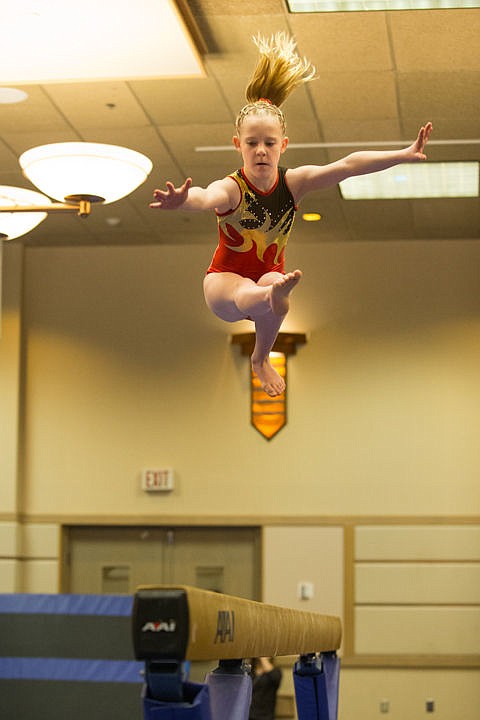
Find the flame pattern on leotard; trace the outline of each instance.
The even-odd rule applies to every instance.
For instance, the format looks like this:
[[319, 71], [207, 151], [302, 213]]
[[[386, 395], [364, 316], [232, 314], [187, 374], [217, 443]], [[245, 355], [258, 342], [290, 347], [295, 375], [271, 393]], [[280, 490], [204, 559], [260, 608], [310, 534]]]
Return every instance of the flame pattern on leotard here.
[[[294, 221], [296, 206], [285, 180], [285, 168], [280, 168], [275, 186], [267, 193], [261, 192], [248, 182], [241, 169], [229, 175], [239, 186], [241, 197], [238, 207], [230, 213], [218, 216], [220, 240], [210, 271], [230, 270], [237, 273], [239, 263], [243, 266], [248, 263], [232, 257], [228, 260], [229, 252], [236, 254], [248, 254], [251, 259], [251, 277], [258, 276], [273, 269], [283, 272], [283, 252], [288, 240]], [[239, 273], [245, 274], [245, 269]]]

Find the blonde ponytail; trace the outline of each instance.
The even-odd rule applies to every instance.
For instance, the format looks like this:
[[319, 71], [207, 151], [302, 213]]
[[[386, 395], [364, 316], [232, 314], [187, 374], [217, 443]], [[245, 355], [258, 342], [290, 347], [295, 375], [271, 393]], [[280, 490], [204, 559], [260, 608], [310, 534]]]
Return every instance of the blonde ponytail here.
[[315, 75], [315, 68], [306, 58], [302, 58], [297, 54], [295, 41], [283, 32], [279, 32], [269, 38], [258, 35], [252, 39], [260, 51], [260, 57], [251, 79], [246, 89], [246, 94], [247, 105], [243, 107], [236, 119], [236, 129], [238, 134], [245, 116], [262, 112], [276, 116], [281, 125], [283, 134], [286, 129], [285, 117], [280, 107], [293, 90], [298, 86], [313, 79]]
[[269, 38], [258, 35], [252, 39], [260, 52], [260, 57], [251, 80], [246, 89], [246, 97], [247, 103], [254, 103], [262, 98], [266, 98], [279, 108], [292, 91], [298, 86], [313, 79], [315, 75], [315, 68], [306, 58], [302, 58], [297, 54], [295, 41], [283, 32], [279, 32]]

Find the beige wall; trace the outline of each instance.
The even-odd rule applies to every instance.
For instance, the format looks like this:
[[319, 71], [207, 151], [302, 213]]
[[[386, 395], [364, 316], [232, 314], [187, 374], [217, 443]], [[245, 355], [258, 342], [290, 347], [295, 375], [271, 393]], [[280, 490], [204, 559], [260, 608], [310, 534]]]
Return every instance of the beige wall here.
[[[365, 575], [341, 576], [338, 565], [346, 550], [336, 518], [401, 516], [407, 521], [423, 516], [438, 521], [474, 519], [480, 508], [480, 455], [477, 435], [480, 417], [480, 299], [478, 291], [479, 244], [472, 241], [292, 245], [289, 262], [306, 270], [284, 329], [308, 333], [308, 341], [288, 363], [288, 425], [269, 443], [249, 425], [249, 364], [229, 342], [230, 333], [250, 330], [248, 323], [228, 327], [210, 315], [203, 302], [200, 282], [212, 249], [202, 245], [102, 248], [26, 248], [23, 272], [21, 245], [7, 245], [4, 260], [3, 338], [0, 342], [1, 423], [0, 582], [2, 591], [57, 592], [62, 522], [168, 522], [178, 518], [195, 523], [218, 523], [242, 517], [264, 526], [264, 597], [280, 604], [293, 603], [298, 581], [328, 582], [327, 605], [317, 609], [342, 614], [342, 593], [365, 588]], [[378, 694], [400, 700], [406, 683], [418, 682], [413, 670], [382, 670], [345, 668], [342, 690], [343, 717], [370, 718], [378, 713]], [[436, 671], [421, 693], [436, 692], [450, 708], [460, 685], [468, 697], [467, 720], [471, 707], [478, 709], [477, 670]], [[148, 495], [140, 490], [140, 472], [145, 466], [174, 467], [176, 487], [169, 495]], [[307, 549], [287, 559], [287, 548], [302, 536]], [[327, 537], [332, 554], [326, 559], [320, 539]], [[357, 631], [368, 634], [368, 619], [362, 618]]]
[[9, 513], [13, 516], [17, 511], [17, 491], [19, 424], [20, 402], [21, 316], [22, 286], [22, 260], [23, 254], [21, 246], [6, 246], [4, 253], [5, 257], [2, 275], [3, 282], [2, 292], [2, 308], [0, 342], [0, 467], [1, 474], [0, 497], [0, 512]]
[[[460, 241], [453, 243], [327, 245], [295, 247], [293, 263], [306, 268], [306, 279], [296, 292], [286, 329], [308, 332], [308, 343], [289, 359], [288, 424], [270, 444], [249, 426], [248, 361], [229, 345], [229, 334], [248, 325], [229, 326], [212, 317], [202, 302], [201, 279], [210, 251], [203, 246], [119, 248], [28, 248], [26, 252], [25, 293], [26, 369], [24, 512], [30, 515], [201, 514], [374, 514], [439, 515], [476, 513], [480, 504], [478, 427], [480, 411], [480, 305], [477, 280], [470, 277], [473, 264], [480, 262], [480, 246]], [[168, 497], [152, 497], [139, 490], [139, 470], [148, 465], [174, 467], [178, 488]]]
[[0, 341], [0, 591], [11, 591], [19, 587], [21, 573], [19, 541], [21, 530], [18, 520], [21, 482], [21, 464], [19, 454], [20, 435], [19, 420], [21, 409], [21, 312], [23, 267], [22, 269], [23, 247], [18, 246], [5, 247], [3, 254], [6, 260], [0, 266], [3, 275], [0, 284], [2, 291], [2, 307]]

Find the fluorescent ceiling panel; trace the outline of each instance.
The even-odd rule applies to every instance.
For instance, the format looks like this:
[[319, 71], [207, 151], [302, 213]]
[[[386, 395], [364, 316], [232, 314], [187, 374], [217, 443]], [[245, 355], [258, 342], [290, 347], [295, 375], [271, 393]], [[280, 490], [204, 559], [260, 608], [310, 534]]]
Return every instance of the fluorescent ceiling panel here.
[[367, 175], [351, 177], [339, 184], [342, 197], [348, 200], [384, 199], [435, 198], [462, 197], [477, 197], [479, 193], [479, 162], [424, 162], [412, 164], [401, 164], [383, 171]]
[[432, 9], [471, 8], [480, 7], [480, 0], [287, 0], [287, 4], [291, 13], [337, 12], [356, 11], [393, 10], [399, 10]]
[[79, 6], [74, 8], [63, 0], [16, 0], [2, 8], [1, 20], [2, 32], [2, 59], [0, 65], [0, 85], [12, 85], [57, 82], [189, 76], [204, 77], [202, 63], [183, 21], [173, 0], [82, 0]]

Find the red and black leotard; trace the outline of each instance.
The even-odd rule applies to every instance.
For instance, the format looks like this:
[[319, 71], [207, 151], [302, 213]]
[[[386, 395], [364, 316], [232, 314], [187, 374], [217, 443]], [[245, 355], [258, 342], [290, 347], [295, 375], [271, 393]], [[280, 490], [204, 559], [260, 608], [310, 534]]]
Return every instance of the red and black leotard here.
[[271, 190], [265, 193], [255, 187], [246, 177], [242, 168], [227, 176], [238, 184], [241, 194], [240, 202], [236, 208], [224, 214], [217, 214], [219, 233], [219, 242], [207, 272], [232, 272], [256, 281], [264, 274], [271, 271], [284, 272], [284, 250], [294, 221], [296, 206], [285, 177], [286, 168], [278, 168], [277, 180]]

